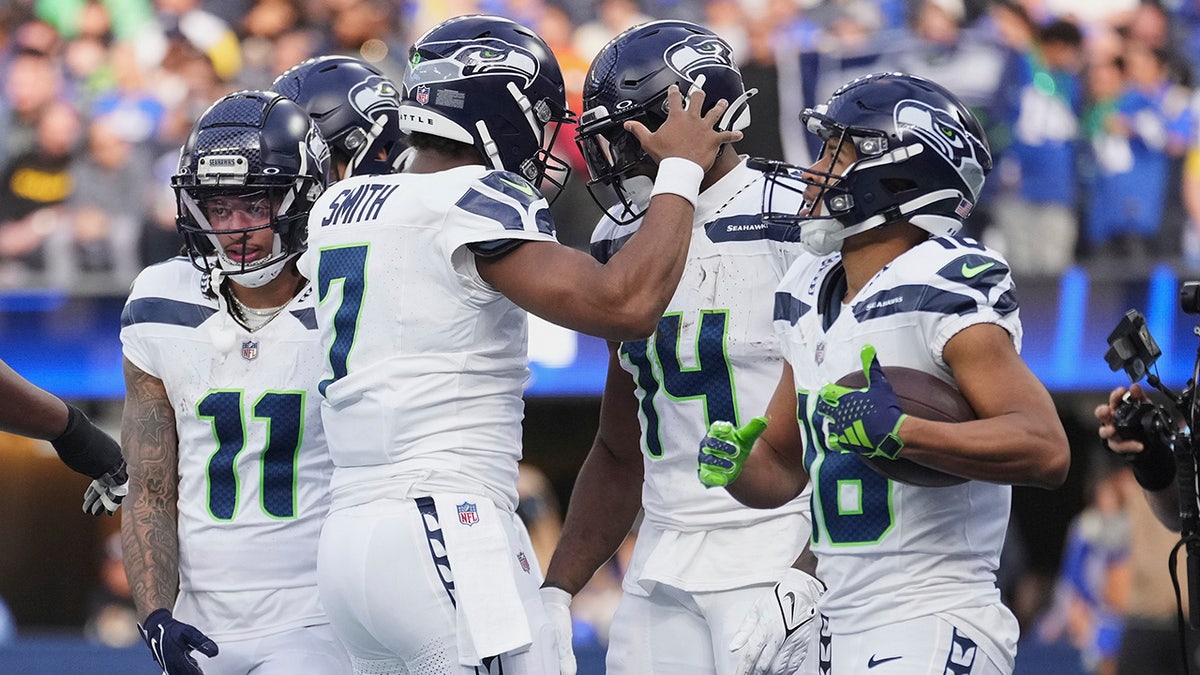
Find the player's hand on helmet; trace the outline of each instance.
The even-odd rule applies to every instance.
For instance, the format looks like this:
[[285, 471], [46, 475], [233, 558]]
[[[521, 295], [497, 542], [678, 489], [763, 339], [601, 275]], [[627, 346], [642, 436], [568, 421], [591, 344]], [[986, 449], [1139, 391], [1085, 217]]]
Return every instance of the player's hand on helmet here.
[[165, 675], [203, 675], [203, 671], [191, 652], [195, 650], [210, 658], [216, 656], [219, 650], [217, 644], [196, 628], [173, 618], [169, 609], [161, 608], [151, 613], [138, 627], [143, 638]]
[[897, 396], [884, 374], [873, 345], [865, 345], [861, 353], [863, 371], [866, 377], [866, 387], [854, 388], [828, 383], [818, 392], [816, 410], [825, 420], [826, 447], [844, 453], [856, 453], [869, 457], [895, 458], [903, 447], [898, 430], [907, 417], [902, 411]]
[[83, 511], [92, 515], [103, 513], [110, 516], [116, 512], [129, 489], [129, 481], [126, 462], [122, 459], [117, 466], [91, 482], [85, 491], [83, 505]]
[[700, 115], [706, 93], [698, 86], [693, 86], [685, 98], [676, 85], [670, 85], [667, 95], [667, 120], [653, 133], [639, 121], [627, 121], [624, 126], [625, 130], [634, 135], [648, 155], [657, 163], [668, 157], [679, 157], [693, 162], [706, 171], [712, 166], [721, 145], [741, 140], [743, 134], [739, 131], [717, 131], [716, 127], [730, 102], [720, 99], [706, 114]]
[[698, 474], [700, 482], [707, 487], [722, 487], [728, 485], [737, 479], [755, 442], [767, 427], [769, 421], [764, 417], [755, 417], [742, 428], [736, 428], [728, 421], [718, 421], [711, 424], [707, 434], [700, 442], [698, 457]]
[[737, 658], [737, 675], [789, 674], [798, 672], [807, 652], [819, 600], [825, 590], [824, 583], [800, 570], [790, 567], [773, 589], [759, 598], [744, 619], [731, 641], [729, 649]]
[[561, 675], [574, 675], [577, 671], [577, 666], [572, 644], [573, 637], [572, 620], [569, 607], [572, 596], [565, 590], [551, 586], [544, 586], [540, 590], [544, 608], [555, 631], [558, 658]]

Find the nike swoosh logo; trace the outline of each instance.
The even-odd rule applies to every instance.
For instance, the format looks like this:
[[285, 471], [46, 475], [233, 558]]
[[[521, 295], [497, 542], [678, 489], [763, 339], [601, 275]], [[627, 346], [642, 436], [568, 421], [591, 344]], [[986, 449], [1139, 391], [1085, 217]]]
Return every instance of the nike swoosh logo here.
[[869, 660], [867, 666], [869, 670], [885, 663], [897, 660], [902, 658], [902, 656], [890, 657], [879, 659], [877, 659], [875, 655], [872, 655]]
[[505, 184], [516, 189], [530, 197], [536, 196], [534, 190], [530, 185], [521, 183], [515, 183], [500, 177], [500, 181]]
[[963, 276], [969, 279], [974, 277], [997, 264], [993, 261], [972, 267], [965, 263], [962, 264], [961, 271]]
[[783, 610], [785, 619], [785, 627], [795, 621], [796, 597], [794, 593], [789, 591], [784, 594], [783, 598], [787, 603], [787, 607], [785, 608], [781, 605], [781, 609]]

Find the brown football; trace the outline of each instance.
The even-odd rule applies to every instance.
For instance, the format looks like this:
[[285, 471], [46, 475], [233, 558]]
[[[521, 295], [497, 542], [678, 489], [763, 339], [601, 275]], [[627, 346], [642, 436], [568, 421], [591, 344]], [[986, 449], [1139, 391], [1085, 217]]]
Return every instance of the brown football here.
[[[900, 401], [901, 409], [907, 414], [927, 420], [943, 422], [960, 422], [974, 420], [977, 416], [969, 404], [956, 389], [933, 375], [916, 369], [894, 366], [884, 366], [883, 371]], [[895, 481], [918, 486], [931, 487], [944, 487], [964, 483], [967, 479], [933, 469], [906, 459], [868, 458], [858, 455], [865, 464], [877, 472]], [[860, 388], [866, 386], [866, 379], [860, 370], [838, 379], [837, 384], [853, 388]]]

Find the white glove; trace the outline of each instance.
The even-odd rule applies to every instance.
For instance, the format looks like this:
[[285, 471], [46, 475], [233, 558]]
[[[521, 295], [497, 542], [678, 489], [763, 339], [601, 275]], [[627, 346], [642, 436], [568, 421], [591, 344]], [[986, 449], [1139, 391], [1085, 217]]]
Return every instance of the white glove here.
[[801, 570], [789, 568], [773, 589], [761, 597], [750, 610], [732, 639], [729, 650], [738, 657], [737, 675], [754, 675], [795, 673], [804, 659], [811, 631], [803, 628], [812, 624], [817, 611], [817, 602], [825, 590], [824, 584]]
[[123, 499], [128, 493], [129, 481], [125, 462], [122, 460], [118, 466], [91, 482], [85, 491], [83, 505], [83, 511], [92, 515], [98, 515], [103, 512], [111, 516], [117, 511]]
[[559, 664], [561, 675], [575, 675], [577, 670], [576, 661], [572, 645], [573, 631], [570, 610], [571, 594], [564, 590], [556, 587], [546, 586], [539, 589], [546, 613], [555, 631]]

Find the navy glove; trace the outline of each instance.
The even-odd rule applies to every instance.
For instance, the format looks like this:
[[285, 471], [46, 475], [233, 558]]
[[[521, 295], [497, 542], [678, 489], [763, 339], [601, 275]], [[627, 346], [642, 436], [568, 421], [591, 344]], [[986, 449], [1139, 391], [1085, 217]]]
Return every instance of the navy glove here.
[[826, 419], [826, 440], [828, 448], [845, 453], [857, 453], [869, 458], [882, 457], [894, 460], [904, 445], [899, 436], [899, 427], [907, 417], [902, 411], [897, 396], [884, 374], [873, 345], [865, 345], [861, 353], [862, 364], [867, 383], [865, 387], [856, 389], [834, 384], [826, 384], [818, 393], [816, 412]]
[[203, 671], [191, 653], [195, 649], [210, 658], [218, 655], [218, 647], [216, 643], [194, 627], [174, 619], [168, 609], [160, 608], [151, 613], [138, 627], [142, 636], [165, 675], [203, 675]]

